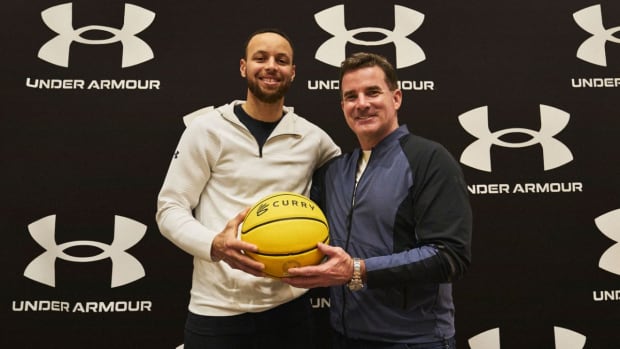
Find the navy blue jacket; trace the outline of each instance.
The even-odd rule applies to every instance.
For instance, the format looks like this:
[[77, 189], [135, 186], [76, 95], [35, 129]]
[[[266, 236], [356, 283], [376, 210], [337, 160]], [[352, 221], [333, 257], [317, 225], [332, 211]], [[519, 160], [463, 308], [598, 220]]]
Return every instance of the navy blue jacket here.
[[454, 337], [454, 308], [451, 282], [464, 274], [470, 262], [472, 217], [468, 194], [460, 166], [442, 145], [414, 135], [403, 125], [383, 140], [373, 149], [366, 169], [355, 187], [355, 179], [360, 149], [340, 156], [318, 171], [313, 182], [312, 197], [322, 208], [329, 222], [331, 244], [345, 249], [351, 256], [365, 259], [367, 282], [365, 289], [352, 293], [346, 286], [331, 287], [330, 295], [330, 320], [335, 330], [351, 338], [373, 340], [385, 342], [424, 343]]

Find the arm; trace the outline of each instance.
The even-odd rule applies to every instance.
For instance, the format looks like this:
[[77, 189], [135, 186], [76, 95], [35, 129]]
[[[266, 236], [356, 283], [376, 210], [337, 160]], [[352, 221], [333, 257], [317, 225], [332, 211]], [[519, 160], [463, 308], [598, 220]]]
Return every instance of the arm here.
[[[353, 273], [353, 258], [341, 248], [319, 243], [318, 246], [319, 250], [325, 254], [328, 258], [326, 262], [315, 266], [310, 266], [295, 268], [290, 268], [288, 271], [290, 277], [280, 279], [286, 283], [295, 287], [306, 288], [323, 287], [347, 284], [352, 277]], [[365, 269], [364, 262], [362, 259], [362, 277], [365, 281]]]
[[158, 207], [156, 218], [161, 233], [182, 250], [198, 258], [208, 261], [216, 262], [222, 260], [234, 268], [240, 269], [255, 275], [262, 275], [263, 264], [255, 261], [243, 254], [244, 250], [256, 251], [256, 246], [237, 239], [237, 231], [247, 212], [247, 209], [232, 218], [220, 232], [209, 229], [195, 218], [192, 212], [199, 202], [201, 193], [208, 184], [211, 172], [210, 158], [216, 157], [218, 146], [217, 141], [206, 137], [196, 123], [192, 123], [183, 134], [171, 163], [158, 198]]
[[414, 180], [408, 200], [410, 214], [415, 228], [415, 248], [396, 247], [397, 253], [390, 256], [373, 257], [366, 260], [368, 287], [381, 287], [400, 284], [404, 282], [450, 282], [461, 277], [469, 267], [472, 223], [472, 215], [465, 183], [460, 167], [445, 148], [437, 144], [422, 146], [413, 139], [409, 138], [403, 140], [403, 149], [409, 160]]
[[200, 196], [210, 177], [210, 166], [208, 162], [206, 151], [200, 151], [203, 147], [200, 137], [200, 129], [193, 123], [183, 132], [158, 197], [156, 219], [161, 233], [168, 239], [184, 251], [196, 257], [206, 260], [211, 260], [211, 247], [212, 241], [217, 232], [210, 230], [195, 219], [192, 212], [199, 202]]
[[[362, 278], [369, 288], [401, 286], [406, 283], [440, 283], [449, 282], [458, 278], [464, 274], [469, 264], [471, 232], [471, 211], [465, 184], [460, 169], [447, 151], [441, 147], [433, 148], [423, 147], [426, 151], [419, 154], [414, 154], [420, 147], [416, 145], [409, 149], [413, 154], [408, 153], [415, 182], [404, 204], [403, 211], [415, 231], [415, 239], [409, 231], [394, 247], [394, 253], [362, 259]], [[288, 270], [291, 275], [305, 277], [285, 280], [292, 285], [299, 287], [317, 287], [343, 284], [350, 280], [352, 273], [352, 257], [340, 249], [329, 247], [322, 249], [330, 258], [324, 265]], [[318, 171], [313, 182], [312, 198], [323, 207], [323, 191], [321, 171]]]
[[323, 168], [330, 161], [337, 156], [341, 154], [341, 149], [325, 131], [321, 130], [321, 146], [317, 148], [321, 149], [321, 151], [318, 158], [319, 159], [318, 166]]

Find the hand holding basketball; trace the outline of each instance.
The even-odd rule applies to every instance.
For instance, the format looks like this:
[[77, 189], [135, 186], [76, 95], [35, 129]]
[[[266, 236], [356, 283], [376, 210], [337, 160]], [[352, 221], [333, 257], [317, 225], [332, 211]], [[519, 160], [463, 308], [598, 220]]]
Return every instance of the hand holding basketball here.
[[222, 261], [236, 269], [242, 270], [256, 276], [263, 276], [263, 264], [256, 261], [245, 255], [243, 251], [256, 251], [256, 246], [237, 239], [237, 234], [238, 228], [248, 212], [248, 208], [238, 214], [232, 219], [228, 221], [226, 226], [223, 231], [216, 235], [212, 243], [211, 250], [211, 258], [215, 261]]
[[351, 256], [340, 247], [336, 247], [323, 244], [318, 244], [319, 249], [328, 257], [326, 262], [319, 265], [289, 269], [289, 277], [283, 278], [282, 281], [295, 287], [304, 288], [326, 287], [330, 286], [346, 284], [351, 278], [353, 269], [353, 260]]
[[241, 240], [254, 244], [259, 248], [255, 251], [244, 251], [247, 255], [265, 265], [265, 273], [274, 277], [285, 277], [289, 268], [319, 264], [325, 255], [316, 247], [319, 242], [328, 243], [329, 239], [329, 232], [327, 220], [318, 205], [305, 196], [288, 192], [282, 192], [270, 195], [260, 200], [252, 207], [243, 221], [241, 233]]

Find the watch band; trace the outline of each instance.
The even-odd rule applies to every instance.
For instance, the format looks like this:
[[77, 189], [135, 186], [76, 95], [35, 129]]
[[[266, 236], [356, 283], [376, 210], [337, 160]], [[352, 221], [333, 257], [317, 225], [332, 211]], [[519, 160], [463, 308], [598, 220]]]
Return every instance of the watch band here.
[[353, 258], [353, 274], [351, 279], [348, 283], [348, 288], [352, 291], [356, 291], [361, 290], [364, 286], [361, 276], [361, 259], [357, 258]]

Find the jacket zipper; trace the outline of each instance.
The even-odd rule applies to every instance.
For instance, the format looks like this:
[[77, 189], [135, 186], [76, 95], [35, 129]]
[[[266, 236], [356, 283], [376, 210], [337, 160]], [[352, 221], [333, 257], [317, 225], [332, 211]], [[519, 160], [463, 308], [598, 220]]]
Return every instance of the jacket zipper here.
[[[351, 200], [351, 204], [350, 209], [347, 216], [347, 237], [345, 243], [345, 251], [348, 253], [351, 232], [352, 226], [353, 213], [356, 199], [356, 194], [358, 185], [364, 175], [363, 172], [357, 182], [354, 177], [354, 187]], [[343, 304], [341, 316], [342, 320], [343, 327], [343, 331], [345, 338], [349, 338], [348, 337], [345, 315], [345, 310], [347, 305], [346, 298], [346, 289], [347, 285], [345, 284], [342, 288], [342, 294]], [[358, 164], [356, 166], [356, 171], [354, 174], [356, 177], [357, 169]]]

